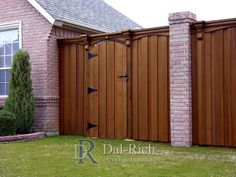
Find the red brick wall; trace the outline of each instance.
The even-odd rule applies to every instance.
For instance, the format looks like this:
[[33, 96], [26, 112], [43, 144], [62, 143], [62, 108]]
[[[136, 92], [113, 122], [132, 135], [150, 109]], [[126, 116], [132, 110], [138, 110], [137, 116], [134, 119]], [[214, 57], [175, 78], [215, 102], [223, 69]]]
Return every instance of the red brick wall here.
[[[20, 21], [22, 22], [22, 47], [29, 52], [31, 58], [32, 72], [32, 77], [34, 93], [36, 100], [36, 118], [35, 123], [33, 129], [35, 131], [44, 131], [54, 133], [58, 133], [59, 107], [59, 64], [57, 42], [57, 38], [62, 38], [75, 37], [79, 35], [79, 33], [71, 31], [53, 27], [34, 7], [29, 4], [27, 0], [6, 0], [0, 4], [0, 24], [4, 23]], [[4, 99], [2, 98], [0, 102], [3, 103]]]
[[48, 34], [50, 33], [52, 26], [46, 19], [25, 0], [6, 0], [0, 4], [0, 23], [5, 23], [17, 21], [22, 21], [22, 47], [28, 51], [30, 55], [31, 59], [32, 67], [32, 73], [34, 92], [35, 96], [38, 97], [45, 95], [47, 86], [46, 82], [47, 74], [47, 46]]

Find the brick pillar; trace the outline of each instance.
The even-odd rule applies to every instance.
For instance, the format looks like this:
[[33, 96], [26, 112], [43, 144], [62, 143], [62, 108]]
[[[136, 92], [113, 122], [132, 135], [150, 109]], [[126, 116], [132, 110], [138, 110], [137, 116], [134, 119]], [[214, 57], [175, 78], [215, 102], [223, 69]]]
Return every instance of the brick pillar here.
[[170, 107], [171, 129], [171, 146], [182, 146], [187, 147], [192, 145], [192, 101], [191, 78], [191, 31], [190, 26], [192, 22], [196, 21], [196, 15], [190, 12], [181, 12], [177, 13], [173, 13], [169, 14], [170, 46]]

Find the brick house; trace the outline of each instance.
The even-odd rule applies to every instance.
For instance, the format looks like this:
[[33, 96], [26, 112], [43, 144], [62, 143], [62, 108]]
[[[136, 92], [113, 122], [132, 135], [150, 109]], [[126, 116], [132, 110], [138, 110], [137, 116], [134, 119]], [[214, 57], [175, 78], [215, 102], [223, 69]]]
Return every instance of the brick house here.
[[59, 125], [59, 104], [60, 100], [59, 95], [59, 59], [58, 54], [57, 39], [62, 38], [66, 38], [77, 37], [84, 33], [93, 34], [91, 33], [118, 31], [124, 29], [129, 29], [140, 28], [142, 27], [108, 5], [102, 0], [16, 0], [7, 0], [0, 3], [0, 89], [0, 103], [3, 103], [8, 93], [8, 85], [9, 73], [11, 66], [13, 53], [22, 47], [29, 52], [31, 59], [33, 88], [36, 101], [36, 119], [33, 128], [34, 131], [44, 131], [50, 134], [58, 134]]

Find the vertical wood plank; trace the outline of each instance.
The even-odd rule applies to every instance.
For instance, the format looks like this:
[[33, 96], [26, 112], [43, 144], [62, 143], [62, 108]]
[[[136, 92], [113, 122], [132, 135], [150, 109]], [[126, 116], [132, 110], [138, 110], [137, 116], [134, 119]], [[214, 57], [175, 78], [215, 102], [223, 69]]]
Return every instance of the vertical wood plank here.
[[132, 65], [132, 49], [131, 47], [133, 46], [127, 46], [127, 56], [126, 54], [127, 67], [128, 81], [127, 86], [127, 112], [128, 110], [127, 115], [127, 138], [132, 138], [132, 69], [131, 71]]
[[108, 42], [107, 45], [107, 138], [114, 138], [115, 136], [115, 131], [114, 133], [115, 127], [115, 55], [114, 42]]
[[160, 110], [158, 108], [158, 91], [159, 93], [158, 86], [158, 53], [160, 52], [158, 49], [158, 44], [157, 36], [151, 36], [149, 40], [149, 51], [148, 49], [149, 55], [149, 140], [156, 141], [160, 140], [159, 139], [159, 135], [158, 130], [159, 129], [158, 122], [158, 112], [160, 112]]
[[91, 77], [90, 68], [90, 63], [88, 59], [88, 51], [86, 50], [85, 49], [83, 58], [84, 68], [84, 88], [83, 86], [84, 90], [83, 89], [84, 97], [84, 115], [83, 119], [84, 125], [83, 123], [84, 127], [84, 136], [89, 136], [89, 132], [87, 128], [88, 120], [89, 122], [90, 112], [90, 98], [87, 92], [87, 90], [90, 85], [90, 75]]
[[77, 92], [76, 96], [77, 102], [77, 114], [78, 128], [77, 133], [82, 136], [83, 134], [84, 136], [84, 73], [84, 47], [81, 45], [77, 45], [77, 64], [76, 68], [77, 72], [76, 84], [77, 86]]
[[139, 113], [139, 139], [142, 140], [148, 140], [149, 137], [148, 132], [148, 37], [143, 37], [142, 39], [138, 41], [138, 45], [140, 45], [140, 48], [138, 56], [138, 81], [139, 79], [138, 86], [138, 91], [139, 101], [138, 105]]
[[202, 57], [202, 52], [203, 54], [202, 47], [202, 40], [197, 40], [197, 67], [197, 74], [198, 92], [198, 144], [202, 145], [203, 143], [203, 112], [203, 108], [202, 104], [204, 104], [203, 91], [203, 83], [204, 69], [204, 65]]
[[93, 97], [93, 109], [91, 109], [92, 115], [93, 115], [92, 118], [93, 119], [92, 123], [95, 125], [97, 125], [98, 126], [91, 129], [92, 135], [94, 137], [98, 137], [99, 121], [99, 112], [98, 114], [99, 108], [99, 93], [100, 91], [98, 90], [99, 88], [99, 80], [98, 63], [100, 53], [99, 52], [98, 45], [95, 45], [93, 51], [94, 49], [94, 54], [98, 54], [96, 55], [98, 56], [93, 59], [89, 61], [92, 63], [93, 63], [93, 80], [92, 85], [91, 83], [92, 88], [97, 89], [98, 91], [95, 92], [91, 94], [91, 97]]
[[212, 96], [212, 79], [211, 75], [212, 71], [211, 62], [212, 59], [211, 54], [211, 35], [210, 33], [206, 33], [204, 36], [204, 40], [205, 40], [204, 44], [205, 58], [204, 56], [205, 62], [205, 74], [206, 80], [205, 78], [206, 91], [205, 89], [206, 95], [206, 115], [205, 113], [206, 124], [205, 129], [206, 127], [205, 144], [211, 145], [212, 143], [212, 102], [211, 104]]
[[103, 138], [107, 137], [106, 136], [107, 125], [106, 127], [107, 118], [106, 120], [107, 114], [106, 116], [107, 108], [107, 94], [106, 96], [107, 90], [107, 84], [106, 79], [107, 75], [107, 63], [106, 65], [107, 59], [106, 53], [107, 47], [107, 43], [105, 42], [98, 46], [99, 53], [98, 62], [98, 77], [99, 75], [98, 83], [99, 85], [98, 90], [99, 98], [98, 102], [99, 108], [98, 116], [99, 118], [98, 122], [99, 128], [99, 137]]
[[224, 114], [224, 136], [225, 144], [223, 145], [230, 146], [230, 142], [229, 131], [230, 131], [229, 124], [230, 115], [229, 114], [230, 105], [229, 94], [230, 89], [232, 86], [230, 82], [230, 70], [231, 68], [229, 67], [230, 61], [230, 51], [231, 47], [230, 42], [230, 30], [228, 29], [224, 30], [223, 31], [223, 41], [224, 45], [223, 52], [223, 60], [224, 58], [223, 65], [223, 72], [224, 86], [223, 91], [224, 91], [223, 95], [224, 99], [223, 98]]
[[123, 76], [127, 74], [126, 65], [127, 64], [126, 59], [126, 48], [123, 44], [116, 43], [115, 46], [115, 94], [115, 137], [118, 138], [125, 138], [127, 135], [127, 87], [127, 82], [125, 79], [119, 78], [119, 76]]
[[205, 46], [205, 40], [200, 40], [201, 42], [198, 47], [201, 48], [201, 53], [198, 54], [201, 55], [199, 59], [201, 59], [201, 75], [200, 73], [201, 81], [201, 86], [202, 84], [201, 92], [202, 104], [198, 106], [201, 106], [201, 114], [199, 115], [201, 120], [201, 125], [199, 126], [203, 127], [201, 129], [202, 131], [200, 135], [199, 134], [201, 141], [202, 144], [206, 144], [206, 124], [207, 120], [206, 115], [206, 101], [207, 103], [206, 96], [206, 72], [205, 68], [206, 64], [205, 55], [205, 49], [204, 44]]
[[138, 129], [139, 125], [138, 118], [139, 120], [138, 101], [139, 97], [138, 96], [138, 50], [138, 44], [137, 40], [136, 40], [132, 42], [132, 138], [134, 139], [138, 139], [139, 135], [139, 131]]
[[236, 27], [232, 27], [230, 30], [230, 39], [229, 37], [230, 43], [230, 51], [229, 70], [229, 81], [230, 85], [228, 87], [229, 91], [228, 98], [229, 105], [228, 106], [229, 110], [228, 108], [229, 114], [228, 112], [229, 118], [229, 145], [235, 147], [236, 147], [236, 90], [235, 92], [236, 88], [236, 59], [235, 61], [236, 55]]
[[218, 30], [220, 31], [213, 32], [212, 35], [212, 64], [212, 85], [214, 89], [212, 91], [212, 123], [213, 127], [212, 131], [213, 137], [213, 145], [224, 145], [224, 127], [223, 129], [224, 124], [223, 117], [224, 119], [223, 106], [223, 41], [222, 30]]
[[77, 108], [76, 89], [76, 44], [72, 44], [70, 47], [70, 59], [69, 57], [70, 63], [70, 82], [70, 92], [69, 90], [70, 95], [69, 100], [70, 98], [70, 110], [71, 114], [70, 121], [70, 134], [77, 134], [77, 131], [76, 131], [78, 123], [77, 124], [76, 106]]
[[[95, 94], [98, 94], [96, 93], [90, 93], [92, 94], [88, 94], [89, 104], [89, 113], [87, 119], [87, 126], [90, 122], [92, 124], [96, 124], [95, 111], [96, 108], [95, 103]], [[97, 60], [97, 57], [89, 60], [87, 55], [87, 59], [89, 67], [89, 80], [88, 87], [93, 88], [95, 88], [95, 83], [94, 83], [95, 78], [94, 76], [96, 75], [95, 70], [95, 60]], [[92, 136], [92, 137], [96, 136], [96, 133], [95, 128], [90, 128], [92, 129], [88, 129], [88, 136]], [[89, 53], [96, 54], [96, 50], [95, 46], [91, 46], [93, 47], [90, 47]]]
[[60, 106], [59, 115], [60, 113], [59, 120], [59, 134], [64, 134], [64, 115], [65, 117], [64, 112], [64, 96], [65, 98], [64, 92], [65, 94], [64, 85], [64, 71], [65, 73], [64, 68], [64, 48], [65, 48], [64, 46], [60, 46], [59, 49], [59, 77], [60, 93]]
[[69, 73], [70, 69], [69, 52], [69, 45], [66, 45], [64, 48], [64, 92], [64, 118], [63, 122], [64, 126], [64, 133], [65, 135], [70, 134], [70, 123], [69, 125], [71, 115], [70, 110], [70, 75]]
[[159, 127], [158, 125], [159, 133], [159, 141], [166, 142], [168, 142], [169, 137], [168, 128], [169, 124], [168, 119], [168, 100], [167, 102], [168, 96], [168, 47], [168, 41], [166, 37], [162, 36], [161, 36], [159, 37], [158, 38], [158, 111], [158, 117]]

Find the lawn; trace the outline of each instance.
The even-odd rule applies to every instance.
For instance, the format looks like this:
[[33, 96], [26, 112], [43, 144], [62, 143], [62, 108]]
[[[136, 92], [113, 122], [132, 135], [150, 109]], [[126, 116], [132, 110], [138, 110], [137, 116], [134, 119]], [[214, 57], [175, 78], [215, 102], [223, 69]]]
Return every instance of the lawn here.
[[[236, 176], [236, 149], [227, 148], [205, 147], [177, 148], [170, 147], [170, 145], [150, 142], [130, 141], [99, 139], [90, 138], [95, 142], [95, 148], [93, 152], [91, 152], [94, 158], [98, 163], [94, 165], [87, 157], [84, 163], [80, 163], [75, 157], [75, 145], [78, 139], [86, 139], [82, 137], [70, 136], [56, 136], [35, 141], [18, 143], [0, 144], [0, 176], [3, 177], [101, 177], [105, 176], [110, 177], [153, 177], [151, 176], [170, 177], [218, 177], [224, 177]], [[150, 146], [155, 148], [155, 154], [139, 154], [133, 155], [126, 153], [118, 155], [116, 154], [104, 155], [104, 144], [109, 144], [117, 148], [121, 143], [123, 147], [129, 147], [130, 143], [139, 147], [146, 147]]]

